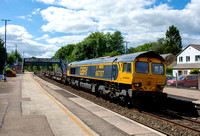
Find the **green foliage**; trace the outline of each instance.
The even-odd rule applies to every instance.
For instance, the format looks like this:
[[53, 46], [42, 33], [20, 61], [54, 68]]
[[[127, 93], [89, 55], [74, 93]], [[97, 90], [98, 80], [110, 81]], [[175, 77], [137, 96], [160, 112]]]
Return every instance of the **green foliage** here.
[[122, 54], [126, 51], [125, 50], [123, 43], [123, 39], [122, 35], [120, 31], [116, 31], [112, 34], [108, 33], [106, 35], [106, 42], [107, 40], [106, 44], [107, 48], [107, 53], [111, 53], [112, 51], [116, 51]]
[[22, 55], [18, 52], [12, 51], [11, 53], [7, 53], [7, 64], [9, 65], [13, 65], [11, 64], [16, 62], [16, 55], [18, 59], [18, 62], [22, 62]]
[[113, 55], [120, 54], [124, 53], [124, 50], [123, 37], [121, 33], [122, 32], [116, 31], [113, 34], [109, 33], [104, 34], [103, 32], [96, 32], [92, 33], [81, 42], [80, 42], [76, 44], [70, 44], [66, 46], [62, 47], [57, 51], [53, 57], [54, 58], [68, 59], [69, 62], [84, 60], [88, 59], [101, 57], [106, 55], [108, 54]]
[[151, 43], [146, 43], [142, 45], [138, 46], [135, 48], [132, 47], [128, 49], [128, 53], [142, 52], [145, 51], [154, 50], [157, 45], [157, 43], [155, 42], [149, 42]]
[[198, 68], [191, 70], [189, 74], [196, 74], [200, 73], [200, 70], [199, 72], [200, 69], [197, 69]]
[[6, 69], [6, 74], [16, 74], [14, 71], [9, 68]]
[[73, 61], [72, 53], [75, 47], [75, 44], [70, 44], [64, 47], [61, 47], [55, 54], [53, 57], [54, 58], [60, 58], [64, 60], [64, 59], [68, 59], [69, 62]]
[[164, 52], [171, 53], [175, 55], [179, 53], [182, 49], [182, 41], [181, 37], [179, 33], [179, 30], [173, 25], [169, 27], [169, 30], [167, 30], [166, 35], [166, 47], [164, 51]]
[[105, 53], [104, 56], [112, 56], [110, 57], [120, 55], [122, 54], [116, 51], [114, 51], [110, 53]]
[[166, 74], [172, 75], [172, 73], [173, 69], [168, 67], [166, 69]]
[[2, 39], [1, 38], [0, 36], [0, 74], [1, 74], [4, 68], [5, 60], [5, 48], [3, 47], [4, 43]]
[[132, 53], [146, 51], [152, 50], [160, 54], [166, 54], [171, 53], [175, 55], [181, 51], [182, 50], [182, 46], [181, 37], [179, 33], [179, 30], [173, 25], [168, 28], [170, 29], [166, 31], [166, 37], [164, 38], [160, 38], [156, 41], [158, 42], [152, 42], [148, 43], [138, 46], [135, 48], [132, 47], [128, 49], [128, 53]]

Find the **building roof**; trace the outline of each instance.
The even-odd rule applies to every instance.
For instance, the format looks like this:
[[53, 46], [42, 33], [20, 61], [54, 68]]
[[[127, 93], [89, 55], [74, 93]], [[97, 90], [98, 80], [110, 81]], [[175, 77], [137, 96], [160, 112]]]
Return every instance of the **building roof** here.
[[178, 56], [180, 54], [190, 46], [194, 48], [199, 51], [200, 51], [200, 45], [194, 44], [190, 44], [186, 47], [175, 56]]
[[192, 45], [190, 46], [196, 49], [196, 50], [200, 51], [200, 45]]
[[187, 64], [178, 64], [173, 67], [173, 69], [189, 69], [200, 68], [200, 63], [189, 63]]
[[174, 55], [170, 53], [168, 54], [161, 54], [161, 55], [164, 59], [169, 56], [172, 55]]

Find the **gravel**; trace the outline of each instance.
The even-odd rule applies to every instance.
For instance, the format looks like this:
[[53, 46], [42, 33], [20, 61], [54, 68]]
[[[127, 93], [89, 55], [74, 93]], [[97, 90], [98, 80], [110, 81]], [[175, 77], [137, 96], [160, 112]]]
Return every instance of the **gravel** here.
[[75, 89], [75, 88], [70, 87], [55, 81], [43, 76], [39, 76], [49, 82], [54, 84], [64, 89], [90, 101], [108, 109], [118, 113], [129, 118], [142, 124], [157, 130], [168, 135], [179, 136], [200, 136], [200, 134], [186, 129], [166, 122], [161, 120], [144, 114], [136, 109], [130, 109], [126, 107], [123, 107], [117, 104], [101, 98], [97, 97], [93, 94], [89, 92]]

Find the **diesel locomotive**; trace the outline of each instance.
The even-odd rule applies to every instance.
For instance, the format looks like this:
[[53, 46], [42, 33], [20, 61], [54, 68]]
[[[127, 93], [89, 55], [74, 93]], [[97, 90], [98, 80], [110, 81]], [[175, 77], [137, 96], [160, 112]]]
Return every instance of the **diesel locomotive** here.
[[127, 103], [125, 102], [131, 103], [137, 100], [148, 100], [146, 99], [161, 100], [166, 98], [166, 94], [162, 92], [165, 85], [166, 77], [166, 63], [162, 56], [153, 51], [148, 51], [146, 52], [142, 52], [130, 54], [121, 55], [112, 57], [105, 57], [94, 59], [73, 62], [68, 65], [67, 73], [59, 75], [59, 79], [68, 84], [74, 86], [78, 88], [83, 88], [92, 92], [99, 96], [107, 97], [111, 99], [119, 101], [121, 103]]

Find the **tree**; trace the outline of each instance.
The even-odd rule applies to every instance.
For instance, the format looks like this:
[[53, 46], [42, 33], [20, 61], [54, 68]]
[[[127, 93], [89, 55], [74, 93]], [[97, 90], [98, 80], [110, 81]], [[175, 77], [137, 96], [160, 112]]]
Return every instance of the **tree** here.
[[160, 38], [156, 41], [158, 42], [155, 42], [155, 44], [152, 48], [152, 50], [160, 54], [164, 54], [166, 52], [164, 52], [166, 44], [166, 42], [165, 38]]
[[112, 56], [110, 57], [120, 55], [122, 54], [116, 51], [114, 51], [110, 53], [105, 53], [104, 56]]
[[108, 33], [107, 32], [106, 37], [107, 53], [112, 53], [110, 52], [116, 51], [120, 53], [121, 54], [122, 54], [126, 51], [125, 50], [123, 42], [124, 40], [122, 35], [120, 31], [116, 31], [112, 34]]
[[53, 57], [54, 58], [58, 58], [65, 59], [67, 58], [69, 62], [71, 62], [77, 60], [77, 61], [84, 60], [88, 59], [101, 57], [109, 54], [113, 56], [114, 55], [116, 55], [124, 53], [123, 37], [121, 33], [122, 32], [116, 31], [113, 34], [109, 33], [109, 32], [105, 34], [102, 32], [94, 32], [92, 33], [81, 42], [80, 42], [76, 44], [72, 44], [62, 47], [57, 51]]
[[60, 58], [64, 60], [64, 59], [68, 59], [69, 62], [73, 61], [72, 53], [75, 47], [75, 44], [69, 44], [66, 46], [62, 47], [57, 51], [56, 52], [53, 57], [54, 58]]
[[10, 52], [12, 53], [7, 53], [7, 64], [9, 65], [13, 65], [11, 64], [16, 62], [16, 55], [18, 59], [18, 62], [22, 62], [22, 55], [17, 51], [18, 52], [15, 51]]
[[166, 31], [166, 37], [164, 38], [160, 38], [155, 42], [146, 43], [140, 46], [135, 47], [137, 48], [130, 47], [132, 48], [128, 49], [128, 53], [132, 53], [146, 51], [152, 50], [160, 54], [166, 54], [171, 53], [175, 55], [181, 51], [182, 50], [182, 46], [181, 37], [179, 33], [179, 30], [173, 25], [168, 28], [170, 29]]
[[91, 54], [89, 58], [95, 58], [100, 57], [104, 55], [107, 49], [106, 46], [106, 41], [105, 36], [103, 32], [96, 32], [92, 33], [86, 38], [85, 39], [83, 42], [88, 46], [85, 46], [89, 49], [91, 49], [91, 52], [87, 52]]
[[182, 41], [181, 37], [179, 33], [179, 30], [173, 25], [168, 28], [170, 29], [166, 31], [166, 47], [164, 51], [164, 53], [171, 53], [175, 55], [179, 53], [182, 49]]
[[5, 60], [5, 48], [3, 47], [4, 43], [2, 39], [1, 38], [0, 36], [0, 74], [2, 74], [4, 68]]
[[189, 74], [196, 74], [200, 73], [200, 69], [194, 68], [196, 69], [192, 69]]
[[157, 47], [157, 43], [155, 42], [149, 42], [151, 43], [146, 43], [142, 45], [138, 46], [135, 48], [132, 47], [128, 49], [128, 53], [142, 52], [145, 51], [155, 50], [155, 47]]

